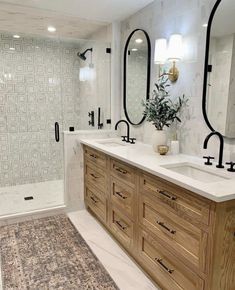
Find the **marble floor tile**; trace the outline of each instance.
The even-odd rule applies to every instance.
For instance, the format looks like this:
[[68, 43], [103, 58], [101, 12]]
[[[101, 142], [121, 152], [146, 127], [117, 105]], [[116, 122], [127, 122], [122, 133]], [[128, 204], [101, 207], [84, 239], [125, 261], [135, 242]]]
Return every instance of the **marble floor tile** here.
[[120, 289], [121, 290], [160, 290], [160, 288], [157, 288], [151, 281], [141, 270], [138, 266], [121, 248], [101, 225], [86, 210], [68, 213], [69, 218], [80, 233], [83, 237], [92, 250], [104, 266]]

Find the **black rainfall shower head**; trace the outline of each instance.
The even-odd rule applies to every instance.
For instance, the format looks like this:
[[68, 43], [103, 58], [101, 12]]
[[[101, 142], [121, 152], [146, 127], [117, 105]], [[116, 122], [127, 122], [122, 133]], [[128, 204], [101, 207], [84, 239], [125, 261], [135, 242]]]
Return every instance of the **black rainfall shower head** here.
[[82, 53], [78, 52], [77, 56], [84, 61], [86, 60], [86, 54], [89, 50], [90, 51], [92, 52], [93, 50], [94, 49], [90, 48], [86, 50]]

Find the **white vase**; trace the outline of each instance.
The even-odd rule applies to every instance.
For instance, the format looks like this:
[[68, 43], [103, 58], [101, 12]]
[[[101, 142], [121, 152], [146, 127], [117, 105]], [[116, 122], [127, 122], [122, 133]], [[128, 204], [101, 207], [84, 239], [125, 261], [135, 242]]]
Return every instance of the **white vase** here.
[[152, 142], [153, 148], [155, 152], [158, 152], [158, 146], [161, 145], [167, 145], [167, 140], [166, 131], [164, 130], [156, 130], [153, 134], [152, 138]]

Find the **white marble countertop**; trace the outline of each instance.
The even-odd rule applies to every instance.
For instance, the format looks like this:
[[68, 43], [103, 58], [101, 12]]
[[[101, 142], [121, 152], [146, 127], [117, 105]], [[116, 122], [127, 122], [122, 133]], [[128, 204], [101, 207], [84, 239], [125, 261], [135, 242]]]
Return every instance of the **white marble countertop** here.
[[[164, 179], [200, 195], [216, 202], [222, 202], [235, 199], [235, 173], [230, 173], [225, 170], [227, 169], [217, 169], [215, 165], [209, 167], [204, 165], [205, 160], [195, 157], [181, 154], [177, 155], [171, 155], [161, 156], [153, 151], [152, 146], [138, 142], [134, 145], [120, 142], [120, 139], [106, 139], [107, 143], [112, 140], [120, 143], [120, 146], [108, 146], [98, 142], [103, 142], [104, 139], [83, 139], [79, 141], [85, 145], [89, 146], [113, 157], [123, 161], [131, 165]], [[161, 166], [168, 166], [178, 163], [187, 163], [194, 164], [206, 171], [209, 170], [213, 174], [223, 176], [226, 178], [215, 182], [204, 182], [186, 176], [163, 167]]]

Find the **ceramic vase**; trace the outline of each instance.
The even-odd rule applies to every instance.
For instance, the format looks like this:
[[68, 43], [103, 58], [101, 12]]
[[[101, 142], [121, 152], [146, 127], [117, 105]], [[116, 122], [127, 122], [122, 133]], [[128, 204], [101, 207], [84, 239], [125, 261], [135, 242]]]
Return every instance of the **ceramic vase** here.
[[155, 152], [158, 152], [158, 146], [161, 145], [167, 145], [167, 140], [166, 131], [164, 130], [156, 130], [153, 134], [152, 138], [152, 142], [153, 148]]

